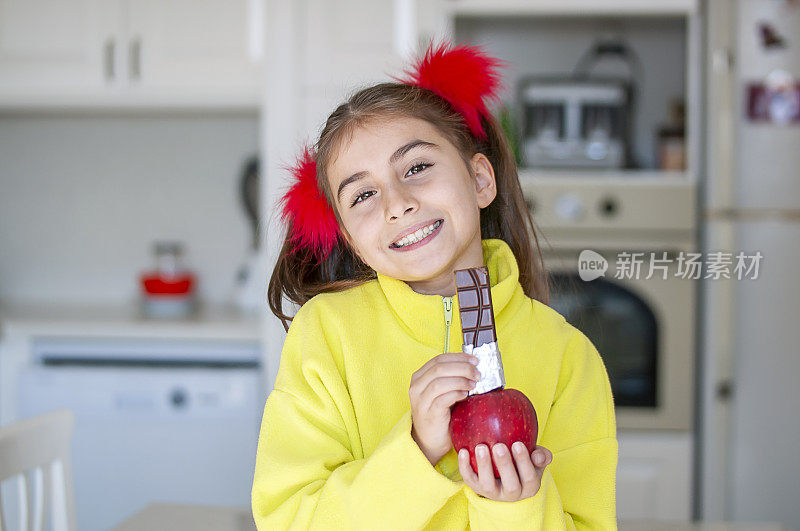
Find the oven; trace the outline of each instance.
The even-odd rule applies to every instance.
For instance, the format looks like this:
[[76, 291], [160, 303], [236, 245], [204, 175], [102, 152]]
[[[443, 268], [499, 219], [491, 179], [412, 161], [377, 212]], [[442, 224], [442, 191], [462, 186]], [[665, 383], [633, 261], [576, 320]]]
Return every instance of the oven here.
[[532, 210], [550, 282], [550, 305], [587, 336], [597, 348], [606, 366], [614, 398], [618, 428], [691, 431], [693, 425], [696, 334], [697, 268], [695, 186], [681, 179], [670, 180], [643, 177], [609, 178], [572, 177], [566, 174], [562, 177], [539, 178], [522, 174], [521, 181], [528, 205]]

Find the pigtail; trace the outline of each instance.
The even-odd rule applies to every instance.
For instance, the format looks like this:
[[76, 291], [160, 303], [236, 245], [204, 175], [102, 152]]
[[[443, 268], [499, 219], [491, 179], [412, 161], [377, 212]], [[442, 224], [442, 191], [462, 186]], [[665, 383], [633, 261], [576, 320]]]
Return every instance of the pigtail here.
[[283, 244], [268, 285], [267, 296], [270, 310], [281, 322], [287, 332], [293, 317], [283, 311], [284, 296], [292, 303], [301, 306], [319, 293], [341, 291], [360, 284], [375, 277], [374, 271], [361, 261], [341, 239], [337, 241], [326, 258], [320, 261], [312, 249], [297, 246], [290, 236], [293, 232], [290, 221], [286, 228]]
[[509, 245], [517, 260], [519, 271], [519, 281], [526, 295], [545, 304], [549, 304], [549, 286], [546, 269], [540, 247], [538, 235], [540, 231], [536, 226], [520, 185], [518, 172], [514, 155], [504, 131], [496, 118], [490, 114], [483, 117], [482, 122], [487, 135], [486, 139], [477, 143], [476, 150], [487, 156], [494, 168], [497, 188], [497, 195], [491, 204], [481, 210], [480, 222], [482, 239], [502, 239]]

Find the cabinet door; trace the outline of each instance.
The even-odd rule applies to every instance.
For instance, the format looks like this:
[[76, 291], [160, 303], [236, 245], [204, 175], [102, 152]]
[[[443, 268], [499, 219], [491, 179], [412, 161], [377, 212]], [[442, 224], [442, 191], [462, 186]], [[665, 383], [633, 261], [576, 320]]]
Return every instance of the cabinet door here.
[[260, 61], [257, 55], [263, 44], [263, 37], [258, 30], [263, 20], [259, 6], [263, 5], [260, 0], [128, 0], [126, 43], [128, 63], [127, 75], [133, 89], [137, 86], [161, 90], [186, 90], [189, 97], [201, 94], [254, 96], [258, 94]]
[[616, 483], [617, 491], [617, 515], [620, 520], [674, 520], [689, 521], [691, 517], [692, 486], [691, 481], [693, 455], [692, 450], [692, 435], [687, 432], [668, 434], [641, 432], [618, 432], [619, 453]]
[[306, 28], [304, 35], [304, 79], [306, 86], [328, 87], [337, 85], [345, 93], [361, 85], [366, 85], [378, 81], [391, 81], [386, 74], [401, 75], [397, 67], [402, 64], [392, 47], [393, 43], [395, 17], [394, 4], [391, 0], [345, 0], [333, 2], [326, 0], [305, 0]]
[[117, 61], [120, 43], [117, 38], [119, 15], [119, 4], [113, 1], [93, 0], [0, 0], [0, 96], [36, 92], [58, 93], [82, 91], [113, 85], [118, 72]]

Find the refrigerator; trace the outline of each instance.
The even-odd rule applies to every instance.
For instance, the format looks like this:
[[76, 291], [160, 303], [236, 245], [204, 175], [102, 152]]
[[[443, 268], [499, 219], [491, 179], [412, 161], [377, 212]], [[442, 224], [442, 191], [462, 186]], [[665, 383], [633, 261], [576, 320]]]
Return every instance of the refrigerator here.
[[704, 279], [701, 288], [701, 352], [699, 372], [698, 459], [696, 465], [695, 514], [701, 520], [728, 520], [738, 522], [778, 522], [800, 531], [800, 384], [800, 278], [800, 87], [800, 2], [793, 0], [708, 0], [705, 5], [706, 24], [704, 129], [705, 175], [702, 197], [703, 218], [702, 243], [704, 260], [714, 251], [761, 253], [758, 276]]

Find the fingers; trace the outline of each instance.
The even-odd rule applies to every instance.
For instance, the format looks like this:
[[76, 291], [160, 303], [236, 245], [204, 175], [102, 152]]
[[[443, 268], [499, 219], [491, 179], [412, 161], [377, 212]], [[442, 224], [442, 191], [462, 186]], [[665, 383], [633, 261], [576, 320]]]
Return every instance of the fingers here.
[[461, 449], [458, 453], [459, 468], [462, 478], [467, 485], [477, 492], [478, 486], [478, 476], [474, 471], [470, 463], [470, 452], [466, 449]]
[[506, 445], [502, 443], [496, 443], [493, 448], [494, 461], [500, 475], [501, 488], [504, 499], [518, 499], [522, 491], [522, 487], [512, 458]]
[[440, 378], [457, 376], [476, 380], [480, 378], [480, 373], [476, 367], [467, 361], [461, 360], [459, 361], [452, 361], [439, 363], [429, 368], [417, 378], [412, 377], [412, 384], [415, 383], [419, 386], [423, 387]]
[[478, 484], [483, 494], [489, 496], [494, 497], [498, 490], [497, 480], [494, 475], [492, 464], [487, 445], [483, 444], [479, 444], [475, 448], [478, 471]]
[[468, 377], [440, 377], [430, 382], [426, 388], [422, 391], [421, 395], [428, 398], [433, 403], [440, 397], [453, 390], [458, 390], [461, 399], [465, 396], [464, 392], [475, 388], [476, 381]]
[[493, 499], [503, 501], [515, 501], [533, 496], [539, 491], [544, 468], [552, 463], [553, 455], [546, 447], [538, 446], [533, 453], [528, 453], [527, 448], [522, 442], [518, 441], [513, 444], [510, 454], [504, 444], [498, 443], [493, 446], [492, 454], [500, 476], [500, 481], [494, 477], [491, 458], [488, 453], [482, 453], [487, 447], [484, 443], [476, 446], [475, 451], [478, 473], [474, 472], [469, 461], [469, 454], [465, 448], [458, 453], [459, 467], [463, 481], [478, 494]]
[[543, 469], [547, 466], [552, 463], [553, 457], [552, 452], [546, 448], [539, 445], [533, 453], [532, 457], [532, 461], [536, 468]]
[[467, 397], [470, 390], [475, 388], [475, 382], [481, 377], [474, 365], [467, 360], [473, 356], [462, 353], [444, 353], [430, 360], [412, 375], [409, 391], [409, 398], [412, 416], [412, 425], [417, 436], [415, 440], [426, 455], [435, 457], [447, 452], [452, 445], [448, 429], [450, 417], [450, 406]]
[[436, 356], [427, 362], [413, 374], [411, 379], [412, 385], [415, 381], [424, 382], [423, 386], [430, 380], [440, 376], [454, 376], [458, 375], [466, 377], [474, 372], [477, 361], [477, 357], [463, 353], [446, 353]]
[[[409, 394], [412, 399], [412, 404], [417, 401], [417, 397], [425, 404], [425, 408], [434, 407], [439, 409], [448, 408], [456, 402], [468, 396], [468, 391], [475, 388], [475, 384], [480, 378], [480, 373], [472, 363], [468, 362], [467, 358], [476, 359], [472, 355], [453, 353], [439, 355], [413, 374], [409, 390]], [[451, 361], [440, 361], [450, 359]], [[455, 357], [456, 361], [451, 360]]]
[[524, 443], [518, 441], [512, 444], [512, 450], [523, 494], [530, 496], [530, 492], [538, 492], [538, 488], [541, 480], [540, 475], [537, 471]]
[[452, 405], [468, 396], [468, 391], [459, 389], [439, 395], [432, 400], [431, 407], [442, 410], [448, 410]]
[[[430, 368], [442, 363], [451, 362], [469, 362], [471, 359], [477, 362], [477, 358], [472, 355], [464, 353], [443, 353], [434, 357], [429, 360], [414, 373], [421, 376], [427, 372]], [[471, 362], [470, 364], [474, 366]]]

